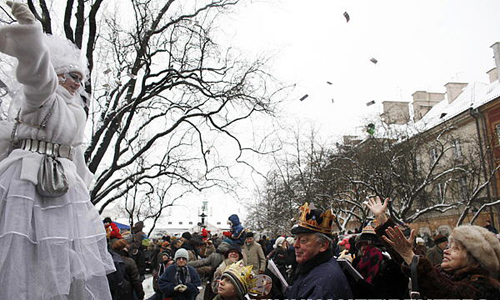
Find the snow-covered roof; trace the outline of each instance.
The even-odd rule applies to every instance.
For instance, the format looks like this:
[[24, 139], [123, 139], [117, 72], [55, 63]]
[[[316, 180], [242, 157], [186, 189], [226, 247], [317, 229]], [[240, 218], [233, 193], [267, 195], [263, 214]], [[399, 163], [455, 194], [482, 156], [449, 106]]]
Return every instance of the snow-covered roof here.
[[477, 108], [500, 96], [500, 91], [498, 88], [498, 81], [491, 84], [476, 82], [470, 84], [462, 90], [462, 92], [453, 102], [449, 103], [448, 96], [443, 100], [431, 108], [419, 121], [415, 122], [416, 129], [420, 132], [428, 130], [442, 123], [455, 117], [471, 108]]
[[[467, 111], [471, 108], [477, 108], [483, 106], [491, 101], [500, 97], [500, 83], [498, 80], [489, 84], [478, 82], [474, 82], [464, 87], [461, 94], [450, 104], [448, 100], [448, 95], [441, 101], [432, 107], [421, 119], [416, 122], [411, 121], [406, 124], [385, 124], [379, 119], [375, 121], [376, 130], [373, 136], [375, 138], [382, 138], [400, 140], [431, 129], [444, 122], [453, 118], [462, 113]], [[367, 139], [366, 133], [363, 133], [364, 136], [363, 140]]]

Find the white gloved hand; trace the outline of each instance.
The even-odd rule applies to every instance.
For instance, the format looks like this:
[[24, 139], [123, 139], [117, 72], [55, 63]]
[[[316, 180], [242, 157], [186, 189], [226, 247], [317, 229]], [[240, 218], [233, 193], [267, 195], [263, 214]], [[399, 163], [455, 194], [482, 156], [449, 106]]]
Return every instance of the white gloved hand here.
[[6, 3], [11, 9], [13, 15], [17, 20], [20, 24], [34, 24], [36, 20], [34, 16], [27, 5], [28, 4], [10, 1], [6, 1]]
[[180, 285], [182, 286], [178, 289], [179, 290], [177, 291], [182, 293], [186, 291], [187, 290], [187, 286], [185, 285]]
[[178, 292], [181, 287], [184, 286], [182, 284], [178, 284], [178, 285], [174, 287], [174, 291]]

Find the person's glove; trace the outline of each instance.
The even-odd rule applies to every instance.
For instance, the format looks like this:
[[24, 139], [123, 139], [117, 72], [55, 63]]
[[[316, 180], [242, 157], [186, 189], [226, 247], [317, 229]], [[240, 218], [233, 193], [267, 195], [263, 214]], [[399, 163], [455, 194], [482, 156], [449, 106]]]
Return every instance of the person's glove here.
[[179, 287], [178, 292], [181, 292], [182, 293], [186, 291], [187, 290], [187, 286], [185, 285], [181, 285], [181, 287]]
[[17, 20], [20, 24], [26, 24], [24, 25], [34, 24], [36, 20], [34, 16], [27, 5], [28, 4], [10, 1], [6, 1], [6, 3], [11, 9], [13, 15]]
[[182, 284], [178, 284], [178, 285], [174, 287], [174, 291], [178, 292], [180, 287], [182, 286]]

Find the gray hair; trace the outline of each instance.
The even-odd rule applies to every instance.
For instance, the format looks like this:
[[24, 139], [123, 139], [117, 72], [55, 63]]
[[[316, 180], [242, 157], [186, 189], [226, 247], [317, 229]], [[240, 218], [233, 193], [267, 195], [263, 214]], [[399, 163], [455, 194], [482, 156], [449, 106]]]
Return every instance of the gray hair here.
[[326, 243], [328, 244], [328, 246], [332, 245], [332, 239], [326, 235], [325, 234], [316, 232], [317, 233], [314, 233], [317, 239], [317, 242], [321, 244]]

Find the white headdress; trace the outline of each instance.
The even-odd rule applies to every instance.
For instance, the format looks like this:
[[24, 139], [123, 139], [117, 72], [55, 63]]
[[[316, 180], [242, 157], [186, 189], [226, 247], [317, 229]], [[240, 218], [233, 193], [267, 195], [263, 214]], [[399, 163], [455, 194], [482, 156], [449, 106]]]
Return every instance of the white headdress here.
[[52, 35], [44, 35], [44, 41], [49, 50], [51, 62], [57, 74], [62, 74], [70, 72], [79, 72], [83, 77], [83, 81], [85, 81], [89, 75], [87, 59], [83, 54], [81, 50], [76, 47], [70, 40]]

